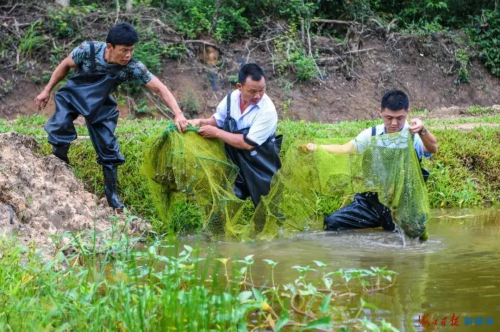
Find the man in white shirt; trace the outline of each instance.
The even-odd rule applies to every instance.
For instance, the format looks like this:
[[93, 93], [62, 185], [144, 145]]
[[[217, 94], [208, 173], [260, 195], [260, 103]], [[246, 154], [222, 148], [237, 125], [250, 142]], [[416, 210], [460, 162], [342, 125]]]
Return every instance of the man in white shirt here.
[[[414, 118], [408, 123], [409, 98], [403, 91], [393, 90], [388, 92], [383, 96], [379, 112], [384, 123], [363, 131], [353, 140], [343, 145], [321, 145], [320, 148], [332, 153], [354, 153], [363, 152], [370, 143], [373, 135], [377, 137], [377, 144], [384, 144], [384, 139], [381, 135], [399, 132], [408, 127], [408, 134], [414, 135], [413, 145], [419, 160], [423, 157], [430, 157], [432, 153], [437, 153], [438, 149], [437, 139], [424, 125], [420, 119]], [[337, 231], [351, 229], [382, 227], [386, 230], [394, 231], [395, 227], [390, 210], [378, 201], [377, 193], [361, 193], [355, 195], [354, 200], [351, 204], [327, 216], [324, 221], [325, 230]], [[309, 143], [305, 148], [310, 152], [314, 151], [319, 147], [312, 143]], [[393, 148], [405, 148], [404, 143], [403, 146], [389, 146]], [[427, 174], [423, 174], [425, 179]]]
[[190, 125], [200, 127], [197, 133], [206, 138], [218, 138], [225, 142], [226, 155], [239, 167], [240, 171], [234, 185], [235, 194], [241, 199], [245, 199], [250, 196], [256, 206], [260, 201], [260, 196], [268, 194], [272, 177], [282, 165], [279, 156], [281, 145], [281, 136], [275, 138], [275, 133], [278, 119], [276, 110], [273, 103], [266, 93], [266, 76], [261, 67], [255, 64], [247, 64], [240, 69], [236, 89], [220, 102], [214, 115], [207, 119], [199, 119], [187, 120]]

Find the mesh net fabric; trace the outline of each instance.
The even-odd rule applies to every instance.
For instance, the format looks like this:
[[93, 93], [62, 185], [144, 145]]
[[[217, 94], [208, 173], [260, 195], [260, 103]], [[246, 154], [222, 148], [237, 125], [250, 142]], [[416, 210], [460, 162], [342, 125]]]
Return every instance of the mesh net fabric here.
[[218, 140], [207, 140], [195, 133], [198, 128], [194, 127], [188, 127], [188, 131], [183, 134], [179, 133], [174, 125], [167, 127], [162, 136], [150, 143], [145, 155], [142, 171], [148, 179], [150, 189], [158, 216], [167, 226], [173, 223], [173, 216], [182, 213], [183, 206], [187, 203], [194, 203], [201, 220], [203, 230], [215, 235], [232, 235], [238, 238], [248, 238], [249, 222], [241, 223], [243, 213], [247, 204], [235, 196], [232, 187], [238, 173], [238, 168], [228, 160], [225, 154], [223, 143]]
[[[282, 152], [282, 169], [273, 177], [270, 192], [252, 212], [248, 203], [235, 197], [232, 187], [239, 169], [226, 158], [223, 142], [203, 138], [194, 132], [198, 128], [190, 128], [186, 134], [179, 134], [173, 125], [166, 129], [163, 135], [152, 143], [145, 156], [143, 172], [148, 177], [155, 205], [161, 220], [168, 225], [172, 222], [175, 209], [187, 202], [195, 204], [202, 222], [202, 230], [213, 235], [242, 240], [258, 239], [267, 240], [277, 237], [290, 237], [299, 232], [322, 229], [324, 216], [349, 203], [354, 193], [377, 192], [381, 203], [390, 208], [396, 224], [411, 238], [421, 237], [425, 232], [429, 211], [427, 192], [417, 157], [413, 149], [412, 137], [406, 129], [399, 133], [372, 137], [370, 144], [359, 154], [332, 154], [320, 149], [312, 153], [302, 153], [299, 148], [304, 142], [293, 142], [287, 150]], [[320, 140], [308, 140], [320, 144], [343, 144], [349, 140], [344, 138], [332, 138]]]

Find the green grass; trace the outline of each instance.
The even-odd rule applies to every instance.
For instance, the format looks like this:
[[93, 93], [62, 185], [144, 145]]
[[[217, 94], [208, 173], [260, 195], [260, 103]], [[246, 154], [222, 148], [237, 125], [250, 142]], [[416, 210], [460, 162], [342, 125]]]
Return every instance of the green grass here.
[[[296, 330], [311, 327], [330, 329], [334, 326], [359, 328], [375, 324], [359, 316], [364, 308], [374, 308], [359, 298], [362, 294], [379, 291], [394, 285], [396, 273], [382, 268], [339, 270], [331, 273], [323, 262], [315, 261], [313, 266], [295, 266], [288, 274], [297, 279], [284, 286], [273, 282], [277, 263], [263, 258], [271, 270], [266, 287], [254, 284], [251, 269], [255, 262], [253, 255], [241, 259], [215, 258], [187, 245], [179, 248], [154, 240], [137, 251], [138, 239], [127, 236], [116, 225], [108, 232], [97, 235], [92, 233], [66, 234], [54, 238], [56, 245], [66, 237], [70, 242], [53, 258], [43, 262], [33, 248], [25, 248], [9, 236], [0, 238], [0, 331], [247, 331], [252, 329], [269, 330], [272, 323], [277, 331], [286, 324], [294, 325]], [[355, 298], [362, 304], [355, 315], [344, 306]], [[383, 331], [398, 331], [383, 320], [379, 328]], [[301, 294], [295, 305], [305, 316], [292, 309], [292, 302]], [[351, 294], [344, 300], [336, 298], [337, 294]]]
[[427, 125], [431, 128], [434, 126], [438, 126], [458, 124], [469, 123], [500, 123], [500, 114], [495, 115], [488, 115], [469, 117], [463, 117], [455, 119], [445, 121], [439, 120], [426, 120], [425, 123]]
[[500, 127], [493, 128], [479, 127], [471, 131], [452, 130], [448, 129], [440, 130], [435, 130], [435, 134], [440, 142], [439, 152], [434, 158], [424, 163], [432, 173], [428, 183], [431, 205], [435, 207], [448, 206], [446, 207], [480, 206], [486, 204], [499, 204], [500, 199], [500, 151], [497, 146], [500, 139]]
[[[333, 285], [348, 285], [350, 290], [366, 291], [381, 281], [392, 283], [392, 272], [383, 269], [365, 270], [341, 270], [328, 274], [328, 269], [320, 261], [305, 267], [297, 266], [289, 273], [299, 273], [292, 287], [285, 288], [274, 284], [275, 262], [264, 260], [271, 266], [271, 274], [267, 279], [268, 288], [253, 284], [250, 270], [256, 258], [248, 256], [243, 259], [214, 258], [188, 246], [179, 249], [154, 239], [141, 250], [135, 250], [139, 239], [126, 236], [116, 227], [97, 238], [92, 234], [75, 236], [67, 234], [53, 238], [60, 251], [53, 259], [42, 261], [33, 247], [27, 248], [7, 236], [0, 239], [0, 330], [14, 331], [77, 330], [98, 331], [139, 331], [168, 330], [196, 331], [211, 330], [244, 331], [253, 328], [270, 329], [270, 317], [276, 326], [294, 322], [302, 327], [317, 326], [327, 329], [333, 325], [363, 329], [371, 328], [373, 323], [354, 314], [342, 312], [344, 306], [333, 307], [327, 293], [317, 290], [332, 287], [331, 276], [338, 279]], [[500, 151], [498, 147], [500, 128], [478, 127], [471, 131], [448, 129], [433, 130], [439, 141], [439, 153], [424, 164], [433, 173], [428, 183], [430, 202], [433, 207], [465, 207], [499, 203], [500, 197]], [[117, 135], [127, 162], [120, 169], [120, 195], [133, 211], [155, 221], [155, 214], [147, 186], [139, 171], [146, 141], [161, 134], [169, 122], [154, 120], [120, 120]], [[364, 129], [380, 122], [375, 121], [345, 122], [330, 124], [285, 121], [279, 124], [278, 132], [298, 140], [306, 141], [312, 138], [344, 137], [352, 138]], [[69, 152], [75, 174], [84, 181], [88, 189], [99, 195], [103, 194], [102, 176], [90, 140], [77, 140]], [[48, 155], [51, 151], [43, 127], [46, 121], [43, 116], [19, 117], [13, 123], [0, 119], [0, 132], [14, 131], [33, 136], [40, 142], [43, 154]], [[315, 317], [298, 317], [290, 307], [290, 300], [299, 292], [308, 294], [300, 309]], [[500, 123], [498, 114], [475, 118], [470, 122]], [[431, 127], [459, 123], [460, 120], [446, 121], [432, 120], [425, 123]], [[63, 237], [69, 238], [73, 249], [69, 255], [66, 247], [59, 246]], [[383, 320], [378, 328], [382, 331], [396, 331]], [[89, 135], [85, 127], [76, 127], [80, 136]], [[291, 144], [289, 138], [283, 148], [283, 154]], [[360, 314], [367, 304], [361, 300]]]
[[43, 48], [45, 43], [45, 39], [44, 36], [40, 35], [37, 30], [37, 23], [35, 23], [30, 25], [23, 37], [20, 40], [18, 48], [18, 52], [22, 55], [26, 57], [30, 57], [34, 52]]
[[[500, 162], [500, 150], [497, 145], [500, 140], [500, 127], [480, 127], [470, 131], [450, 129], [439, 129], [433, 130], [439, 141], [439, 153], [423, 164], [431, 171], [431, 177], [428, 184], [431, 207], [464, 207], [481, 206], [485, 204], [500, 204], [500, 172], [498, 166]], [[146, 181], [140, 173], [146, 142], [152, 137], [158, 137], [171, 122], [164, 120], [120, 120], [116, 133], [120, 143], [121, 150], [127, 162], [119, 168], [120, 197], [133, 213], [140, 214], [154, 223], [158, 221]], [[284, 154], [291, 143], [291, 139], [306, 141], [312, 138], [342, 137], [353, 138], [364, 129], [380, 123], [380, 121], [341, 122], [334, 124], [308, 123], [303, 121], [295, 122], [287, 120], [280, 123], [277, 132], [285, 135], [282, 152]], [[103, 180], [101, 168], [96, 162], [96, 156], [90, 140], [76, 140], [72, 146], [69, 156], [75, 173], [85, 184], [88, 190], [103, 197]], [[33, 136], [41, 143], [43, 153], [49, 155], [52, 149], [46, 141], [46, 134], [43, 128], [45, 121], [43, 116], [21, 117], [14, 122], [0, 121], [0, 132], [14, 131]], [[468, 122], [500, 123], [500, 115], [489, 115], [465, 120], [461, 119], [447, 121], [437, 120], [424, 121], [429, 127]], [[78, 136], [89, 135], [85, 126], [77, 128]]]
[[467, 113], [474, 116], [483, 115], [495, 114], [496, 112], [498, 115], [498, 111], [490, 107], [484, 107], [477, 105], [473, 106], [471, 106], [467, 111]]
[[412, 110], [411, 109], [410, 113], [412, 117], [427, 116], [429, 112], [426, 108], [417, 108]]

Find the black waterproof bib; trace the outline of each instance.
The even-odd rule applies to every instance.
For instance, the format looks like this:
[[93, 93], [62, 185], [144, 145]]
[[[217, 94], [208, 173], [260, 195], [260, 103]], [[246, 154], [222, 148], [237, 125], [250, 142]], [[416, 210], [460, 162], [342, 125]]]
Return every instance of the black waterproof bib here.
[[86, 118], [87, 121], [94, 122], [99, 122], [99, 119], [109, 114], [108, 110], [116, 108], [117, 104], [115, 100], [111, 95], [118, 85], [117, 83], [119, 74], [124, 67], [117, 65], [113, 73], [96, 73], [95, 52], [94, 42], [90, 42], [90, 58], [91, 60], [90, 73], [84, 73], [82, 69], [73, 76], [69, 78], [65, 86], [58, 90], [56, 100], [56, 102], [71, 104], [73, 109]]
[[49, 135], [49, 143], [55, 146], [64, 146], [70, 144], [77, 137], [73, 122], [79, 114], [85, 118], [91, 140], [98, 155], [98, 163], [111, 165], [122, 164], [125, 160], [119, 152], [119, 145], [114, 133], [118, 119], [117, 103], [111, 95], [118, 85], [118, 77], [124, 66], [115, 66], [112, 73], [96, 73], [95, 48], [93, 41], [90, 45], [90, 72], [86, 73], [81, 70], [69, 79], [64, 87], [58, 90], [54, 98], [56, 105], [56, 111], [44, 127]]
[[[272, 177], [281, 167], [281, 161], [279, 155], [281, 149], [282, 135], [277, 136], [272, 135], [261, 145], [249, 150], [238, 149], [226, 143], [225, 148], [226, 154], [234, 164], [239, 167], [239, 173], [235, 181], [234, 187], [235, 193], [240, 199], [245, 199], [250, 196], [254, 204], [258, 205], [262, 195], [266, 195], [269, 193]], [[238, 130], [236, 120], [232, 118], [230, 113], [231, 105], [231, 93], [227, 95], [227, 115], [223, 125], [223, 130], [231, 133], [243, 134], [245, 141], [252, 146], [256, 143], [249, 141], [246, 137], [250, 128], [246, 128]]]

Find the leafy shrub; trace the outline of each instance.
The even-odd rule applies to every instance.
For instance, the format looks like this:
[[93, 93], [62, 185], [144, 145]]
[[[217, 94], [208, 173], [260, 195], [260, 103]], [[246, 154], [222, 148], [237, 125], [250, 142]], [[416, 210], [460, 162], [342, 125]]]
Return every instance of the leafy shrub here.
[[97, 9], [97, 5], [90, 5], [88, 6], [59, 8], [55, 8], [51, 9], [48, 13], [48, 17], [47, 24], [50, 29], [58, 37], [62, 38], [75, 36], [77, 32], [84, 28], [83, 16], [88, 13]]
[[14, 87], [14, 83], [10, 80], [4, 80], [0, 85], [0, 97], [4, 97], [8, 94], [13, 91]]
[[179, 105], [185, 114], [188, 113], [189, 115], [193, 115], [200, 112], [200, 104], [199, 99], [197, 95], [193, 90], [191, 87], [187, 87], [186, 93], [184, 97], [180, 100], [179, 101]]
[[246, 35], [251, 32], [252, 29], [249, 23], [249, 17], [245, 14], [249, 7], [254, 8], [252, 3], [247, 4], [234, 0], [219, 1], [213, 0], [170, 0], [166, 1], [158, 0], [147, 0], [142, 2], [152, 7], [159, 7], [175, 14], [171, 20], [178, 30], [182, 32], [187, 38], [195, 38], [206, 34], [210, 34], [219, 42], [227, 42]]
[[139, 43], [137, 43], [135, 49], [134, 54], [134, 58], [142, 62], [147, 67], [149, 71], [156, 75], [160, 74], [162, 70], [162, 64], [161, 59], [163, 55], [166, 51], [166, 48], [155, 35], [152, 30], [148, 30], [145, 34], [141, 34]]
[[167, 45], [164, 50], [164, 52], [169, 58], [173, 59], [177, 59], [184, 58], [187, 54], [187, 49], [184, 44], [175, 44], [173, 45]]
[[454, 82], [455, 84], [459, 84], [468, 83], [470, 79], [468, 70], [469, 62], [470, 61], [469, 56], [465, 50], [463, 49], [457, 49], [455, 53], [455, 60], [457, 64], [457, 69], [458, 75]]
[[151, 111], [148, 105], [148, 101], [145, 99], [139, 99], [136, 105], [135, 112], [141, 114], [147, 114]]
[[297, 32], [295, 25], [292, 25], [291, 29], [286, 32], [276, 39], [275, 43], [276, 53], [278, 72], [282, 75], [284, 75], [287, 69], [291, 69], [295, 72], [297, 79], [304, 82], [308, 81], [314, 77], [317, 69], [314, 58], [307, 56], [301, 42], [296, 37]]
[[481, 25], [472, 30], [472, 37], [477, 43], [480, 49], [479, 57], [483, 62], [486, 68], [490, 70], [493, 75], [500, 76], [500, 11], [495, 11], [484, 11], [482, 17], [484, 17], [486, 21]]
[[304, 56], [303, 54], [299, 54], [294, 60], [293, 58], [293, 62], [296, 72], [297, 78], [301, 81], [308, 81], [314, 77], [316, 73], [316, 67], [315, 60], [311, 57]]
[[35, 23], [30, 25], [23, 37], [21, 39], [19, 45], [19, 53], [27, 57], [30, 57], [34, 51], [39, 50], [44, 47], [45, 39], [37, 30], [37, 23]]

